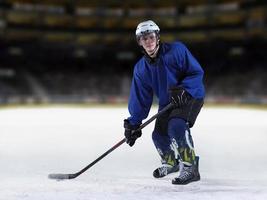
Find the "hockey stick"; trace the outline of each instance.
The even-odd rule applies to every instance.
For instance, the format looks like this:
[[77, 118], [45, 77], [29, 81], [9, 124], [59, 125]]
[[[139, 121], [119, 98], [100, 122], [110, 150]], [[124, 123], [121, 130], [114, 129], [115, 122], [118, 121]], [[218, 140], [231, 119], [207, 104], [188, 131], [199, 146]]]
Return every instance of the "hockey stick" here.
[[[77, 177], [83, 173], [94, 165], [99, 161], [102, 159], [125, 142], [127, 140], [124, 138], [100, 156], [88, 165], [79, 171], [79, 172], [71, 174], [50, 174], [49, 173], [48, 178], [53, 179], [61, 180], [66, 179], [73, 179]], [[136, 131], [139, 131], [145, 127], [149, 124], [155, 119], [159, 116], [164, 113], [168, 110], [173, 107], [173, 104], [170, 103], [164, 108], [160, 111], [145, 122], [142, 124], [140, 126]]]

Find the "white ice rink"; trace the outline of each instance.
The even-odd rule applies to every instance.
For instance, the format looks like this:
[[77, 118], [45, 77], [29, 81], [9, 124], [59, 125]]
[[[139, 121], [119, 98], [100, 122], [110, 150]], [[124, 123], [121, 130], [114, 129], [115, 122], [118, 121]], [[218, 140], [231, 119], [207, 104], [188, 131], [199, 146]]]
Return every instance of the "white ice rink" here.
[[[200, 200], [267, 200], [267, 110], [259, 110], [235, 108], [204, 108], [200, 114], [195, 126], [192, 130], [196, 151], [200, 156], [200, 163], [201, 181], [184, 186], [171, 185], [172, 175], [161, 179], [154, 179], [151, 172], [160, 165], [160, 161], [151, 139], [154, 122], [143, 130], [143, 135], [131, 149], [126, 143], [118, 148], [83, 174], [73, 180], [55, 181], [47, 178], [48, 173], [75, 173], [87, 165], [123, 138], [122, 120], [129, 115], [126, 108], [59, 108], [41, 108], [37, 109], [31, 108], [4, 109], [0, 110], [0, 200], [90, 200], [95, 199], [118, 200], [165, 200], [170, 199], [191, 200], [195, 199]], [[150, 116], [156, 113], [156, 109], [152, 108]]]

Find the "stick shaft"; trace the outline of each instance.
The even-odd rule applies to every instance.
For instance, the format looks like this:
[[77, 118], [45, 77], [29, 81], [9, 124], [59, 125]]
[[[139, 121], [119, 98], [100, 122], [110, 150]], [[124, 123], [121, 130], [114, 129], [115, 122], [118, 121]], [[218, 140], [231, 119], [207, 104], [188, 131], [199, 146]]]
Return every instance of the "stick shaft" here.
[[[109, 154], [110, 153], [121, 145], [127, 140], [124, 138], [100, 156], [84, 168], [75, 174], [78, 176], [94, 165], [99, 161]], [[164, 113], [172, 107], [174, 106], [172, 104], [168, 104], [168, 105], [156, 114], [152, 116], [152, 117], [142, 124], [140, 126], [136, 131], [142, 130], [144, 128], [149, 124], [155, 119], [159, 116]]]

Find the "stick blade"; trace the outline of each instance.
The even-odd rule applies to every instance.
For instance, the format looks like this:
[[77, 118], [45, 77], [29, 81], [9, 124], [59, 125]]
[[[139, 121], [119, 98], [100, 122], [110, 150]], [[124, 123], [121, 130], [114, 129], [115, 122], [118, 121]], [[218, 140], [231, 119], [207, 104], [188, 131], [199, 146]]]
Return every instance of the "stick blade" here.
[[65, 179], [70, 179], [70, 175], [68, 174], [49, 174], [48, 177], [50, 179], [62, 180]]

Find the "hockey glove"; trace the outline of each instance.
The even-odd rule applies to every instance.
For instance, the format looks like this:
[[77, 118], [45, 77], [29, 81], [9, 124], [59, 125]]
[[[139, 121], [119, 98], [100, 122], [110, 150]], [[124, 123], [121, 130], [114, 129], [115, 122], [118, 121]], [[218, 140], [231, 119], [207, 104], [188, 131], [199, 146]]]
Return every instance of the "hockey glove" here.
[[134, 131], [138, 129], [140, 125], [131, 125], [129, 121], [127, 119], [125, 120], [124, 121], [124, 125], [125, 131], [124, 133], [126, 141], [127, 144], [132, 147], [134, 145], [137, 138], [141, 137], [142, 133], [140, 129], [140, 131]]
[[188, 103], [192, 97], [184, 88], [180, 87], [174, 87], [170, 89], [169, 90], [171, 100], [170, 98], [170, 100], [173, 105], [178, 108], [180, 108], [188, 104]]

